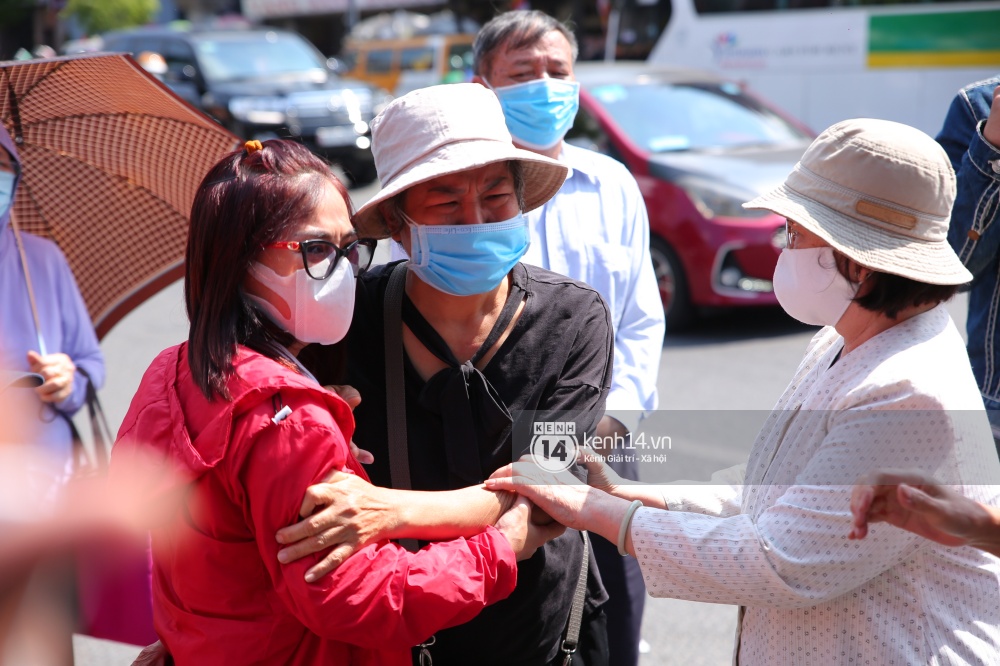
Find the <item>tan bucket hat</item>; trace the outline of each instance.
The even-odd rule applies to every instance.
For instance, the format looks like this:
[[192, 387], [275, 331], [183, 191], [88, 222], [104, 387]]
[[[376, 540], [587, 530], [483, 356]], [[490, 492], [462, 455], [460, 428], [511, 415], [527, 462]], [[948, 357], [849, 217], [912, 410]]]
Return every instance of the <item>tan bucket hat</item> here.
[[441, 85], [415, 90], [392, 101], [372, 122], [372, 148], [381, 190], [357, 211], [354, 222], [360, 237], [385, 238], [390, 234], [378, 209], [379, 204], [415, 185], [441, 176], [484, 166], [497, 162], [515, 160], [521, 163], [525, 182], [525, 212], [538, 208], [558, 192], [568, 174], [567, 167], [550, 158], [514, 147], [499, 103], [494, 93], [480, 84], [463, 83]]
[[946, 240], [956, 188], [955, 175], [946, 153], [934, 139], [913, 127], [890, 121], [871, 119], [853, 119], [837, 123], [820, 134], [808, 148], [783, 185], [743, 205], [749, 209], [766, 209], [799, 223], [851, 259], [868, 268], [930, 284], [950, 285], [967, 283], [973, 278]]

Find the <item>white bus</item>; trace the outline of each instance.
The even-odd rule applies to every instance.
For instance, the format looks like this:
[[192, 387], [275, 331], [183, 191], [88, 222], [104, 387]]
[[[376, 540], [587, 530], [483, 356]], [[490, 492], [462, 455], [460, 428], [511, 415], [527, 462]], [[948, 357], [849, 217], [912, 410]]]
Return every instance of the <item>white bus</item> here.
[[759, 0], [659, 0], [671, 3], [670, 20], [647, 60], [710, 69], [740, 81], [817, 131], [848, 117], [872, 117], [893, 120], [914, 126], [933, 136], [939, 131], [947, 109], [959, 87], [1000, 73], [1000, 0], [961, 2], [890, 0]]

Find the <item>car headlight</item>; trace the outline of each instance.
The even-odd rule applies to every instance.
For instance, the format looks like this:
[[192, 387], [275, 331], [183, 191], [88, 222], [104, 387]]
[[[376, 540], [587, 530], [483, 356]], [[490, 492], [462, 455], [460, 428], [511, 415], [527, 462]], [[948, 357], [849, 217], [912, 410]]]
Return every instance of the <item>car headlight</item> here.
[[282, 125], [286, 120], [287, 103], [285, 99], [280, 97], [234, 97], [228, 104], [229, 111], [238, 120], [254, 124], [271, 125]]
[[717, 217], [748, 218], [760, 218], [771, 214], [765, 210], [747, 210], [742, 207], [743, 203], [755, 198], [756, 194], [728, 184], [714, 182], [698, 178], [686, 178], [678, 181], [678, 185], [685, 191], [701, 214], [707, 219], [713, 219]]

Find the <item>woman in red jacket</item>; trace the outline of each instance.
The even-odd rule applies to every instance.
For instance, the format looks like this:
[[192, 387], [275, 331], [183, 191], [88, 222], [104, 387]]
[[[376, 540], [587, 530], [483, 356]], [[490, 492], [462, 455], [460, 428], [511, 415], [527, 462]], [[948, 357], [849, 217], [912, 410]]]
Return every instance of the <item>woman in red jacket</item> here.
[[350, 406], [336, 394], [320, 386], [295, 358], [307, 342], [334, 343], [343, 337], [351, 322], [356, 274], [369, 267], [375, 242], [355, 236], [347, 192], [324, 162], [296, 143], [275, 140], [251, 143], [222, 159], [205, 177], [194, 200], [187, 248], [185, 294], [191, 325], [187, 342], [163, 351], [147, 370], [122, 426], [112, 461], [112, 478], [151, 450], [185, 478], [183, 507], [153, 532], [155, 629], [177, 664], [410, 664], [410, 649], [442, 628], [466, 622], [487, 605], [505, 597], [515, 588], [516, 560], [525, 557], [562, 528], [529, 526], [527, 506], [519, 505], [500, 516], [510, 499], [472, 487], [452, 494], [413, 493], [407, 497], [419, 518], [391, 536], [456, 537], [411, 553], [386, 540], [367, 547], [332, 574], [311, 584], [304, 575], [320, 556], [279, 564], [275, 531], [296, 521], [304, 490], [336, 469], [368, 478], [348, 448], [354, 426]]

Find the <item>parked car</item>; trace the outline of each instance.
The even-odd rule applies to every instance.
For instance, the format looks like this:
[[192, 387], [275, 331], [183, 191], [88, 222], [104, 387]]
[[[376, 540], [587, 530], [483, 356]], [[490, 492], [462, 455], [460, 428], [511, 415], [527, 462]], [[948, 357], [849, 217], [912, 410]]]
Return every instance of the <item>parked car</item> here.
[[771, 282], [777, 258], [785, 242], [784, 219], [769, 212], [744, 210], [740, 204], [782, 183], [814, 136], [811, 131], [733, 82], [705, 72], [620, 61], [616, 63], [579, 63], [574, 70], [581, 85], [580, 112], [566, 140], [610, 155], [625, 164], [637, 180], [645, 200], [650, 220], [650, 249], [670, 332], [688, 326], [703, 308], [776, 305]]
[[330, 70], [323, 55], [303, 37], [293, 32], [271, 29], [200, 30], [181, 31], [164, 28], [138, 28], [104, 35], [104, 50], [139, 54], [149, 52], [161, 54], [166, 63], [166, 71], [160, 75], [163, 81], [181, 97], [214, 118], [240, 137], [247, 139], [288, 138], [301, 141], [315, 152], [339, 164], [355, 184], [369, 183], [377, 177], [370, 148], [370, 121], [392, 98], [386, 91], [364, 82], [340, 78]]

